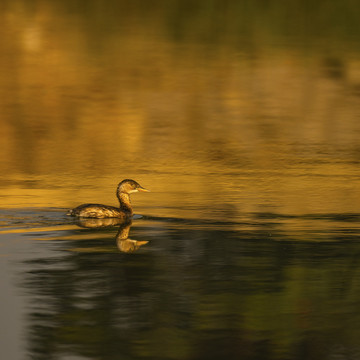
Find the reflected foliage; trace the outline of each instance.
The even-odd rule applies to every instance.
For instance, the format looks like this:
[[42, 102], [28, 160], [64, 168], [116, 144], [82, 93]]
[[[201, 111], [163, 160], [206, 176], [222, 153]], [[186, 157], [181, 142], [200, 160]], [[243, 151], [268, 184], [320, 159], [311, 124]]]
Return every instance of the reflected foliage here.
[[[261, 226], [251, 231], [233, 231], [234, 225], [217, 226], [217, 230], [209, 230], [207, 225], [195, 221], [155, 219], [149, 220], [140, 227], [133, 227], [134, 236], [146, 242], [152, 238], [151, 245], [133, 255], [119, 252], [67, 252], [50, 260], [34, 260], [26, 263], [32, 270], [24, 275], [24, 285], [31, 296], [33, 303], [29, 316], [29, 352], [32, 358], [47, 359], [68, 355], [81, 356], [91, 359], [105, 358], [118, 359], [217, 359], [225, 354], [227, 359], [299, 359], [308, 358], [325, 359], [346, 354], [351, 360], [359, 350], [358, 341], [360, 334], [358, 310], [360, 283], [359, 269], [360, 247], [357, 240], [360, 232], [353, 227], [352, 242], [348, 234], [333, 234], [337, 241], [315, 241], [295, 241], [278, 227], [274, 229], [274, 221], [285, 221], [274, 214], [257, 214], [256, 219], [261, 219]], [[113, 239], [113, 229], [110, 238], [108, 231], [99, 229], [96, 239], [59, 241], [57, 249], [98, 246]], [[129, 223], [118, 232], [117, 238], [128, 238]], [[79, 229], [73, 233], [86, 231], [88, 235], [95, 229]], [[306, 238], [306, 231], [297, 237]], [[314, 226], [321, 219], [313, 219]], [[151, 228], [157, 229], [152, 237]]]
[[[262, 204], [281, 208], [281, 213], [309, 213], [317, 205], [319, 213], [338, 212], [357, 212], [360, 150], [358, 136], [360, 130], [359, 113], [358, 45], [359, 27], [357, 16], [359, 4], [351, 0], [340, 2], [319, 1], [311, 5], [306, 1], [153, 1], [39, 1], [3, 1], [0, 64], [4, 70], [0, 82], [0, 124], [2, 131], [0, 191], [3, 206], [45, 206], [73, 207], [73, 195], [75, 190], [86, 203], [96, 193], [103, 194], [125, 175], [145, 179], [158, 194], [160, 216], [168, 216], [168, 207], [186, 209], [196, 203], [213, 214], [227, 205], [230, 214], [240, 210], [262, 212]], [[222, 204], [223, 198], [204, 195], [204, 188], [210, 193], [219, 193], [218, 186], [225, 193], [235, 194], [227, 204]], [[113, 198], [106, 193], [107, 199], [98, 198], [102, 203]], [[172, 213], [180, 218], [185, 214]]]
[[[93, 33], [95, 39], [111, 31], [123, 32], [130, 19], [137, 19], [137, 24], [141, 23], [152, 31], [155, 21], [160, 23], [163, 27], [162, 31], [168, 33], [173, 40], [183, 41], [218, 42], [231, 39], [232, 41], [253, 35], [255, 30], [268, 31], [273, 36], [286, 35], [293, 35], [313, 37], [331, 34], [346, 41], [360, 35], [360, 28], [356, 14], [360, 9], [359, 2], [352, 0], [345, 0], [340, 3], [321, 0], [315, 2], [296, 0], [283, 1], [245, 0], [238, 1], [232, 0], [155, 0], [150, 3], [143, 0], [136, 0], [129, 2], [125, 0], [118, 1], [114, 0], [103, 2], [97, 0], [65, 1], [52, 1], [66, 14], [79, 16]], [[30, 13], [36, 11], [37, 7], [33, 1], [22, 0], [17, 2], [24, 5]], [[338, 26], [334, 27], [334, 21]]]

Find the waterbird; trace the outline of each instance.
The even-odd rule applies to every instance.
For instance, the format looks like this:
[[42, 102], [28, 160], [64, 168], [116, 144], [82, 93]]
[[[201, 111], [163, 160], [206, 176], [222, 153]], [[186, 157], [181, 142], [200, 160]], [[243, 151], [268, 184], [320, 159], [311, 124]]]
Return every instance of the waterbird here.
[[133, 212], [130, 200], [130, 194], [138, 192], [149, 192], [149, 190], [143, 188], [140, 184], [133, 180], [129, 179], [125, 179], [120, 182], [117, 187], [116, 194], [120, 204], [119, 208], [112, 206], [105, 205], [99, 204], [83, 204], [69, 211], [67, 215], [86, 218], [96, 218], [100, 219], [105, 218], [120, 218], [126, 221], [132, 218]]

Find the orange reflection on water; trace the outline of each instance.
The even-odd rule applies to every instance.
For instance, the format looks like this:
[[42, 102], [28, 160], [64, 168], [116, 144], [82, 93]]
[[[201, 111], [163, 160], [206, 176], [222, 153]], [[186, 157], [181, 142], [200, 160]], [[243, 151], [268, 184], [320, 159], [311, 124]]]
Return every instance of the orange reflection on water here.
[[205, 217], [236, 216], [238, 212], [269, 208], [286, 213], [293, 213], [358, 211], [358, 135], [360, 130], [357, 88], [359, 58], [349, 50], [339, 58], [326, 57], [321, 49], [315, 47], [305, 51], [300, 43], [284, 41], [283, 46], [273, 46], [262, 32], [252, 46], [235, 47], [232, 40], [208, 44], [195, 41], [177, 42], [169, 38], [156, 12], [149, 16], [152, 27], [131, 16], [123, 24], [123, 31], [108, 31], [100, 35], [93, 28], [84, 26], [86, 22], [80, 12], [66, 12], [62, 6], [40, 3], [33, 14], [20, 7], [11, 7], [2, 14], [3, 55], [0, 60], [5, 75], [0, 79], [0, 125], [3, 133], [0, 154], [2, 207], [40, 206], [71, 207], [83, 202], [99, 202], [116, 204], [114, 193], [117, 182], [128, 177], [135, 178], [156, 193], [150, 199], [134, 198], [139, 210], [152, 211], [151, 206], [158, 206], [156, 213], [161, 215], [201, 214]]

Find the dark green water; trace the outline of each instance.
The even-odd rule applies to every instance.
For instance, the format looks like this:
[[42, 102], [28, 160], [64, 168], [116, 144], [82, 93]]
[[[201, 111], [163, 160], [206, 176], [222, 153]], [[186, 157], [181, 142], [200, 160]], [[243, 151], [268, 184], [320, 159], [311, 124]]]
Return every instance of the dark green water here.
[[[359, 5], [354, 1], [331, 2], [271, 1], [27, 1], [14, 0], [1, 3], [0, 104], [0, 223], [1, 357], [5, 359], [67, 360], [210, 359], [359, 359], [360, 253], [360, 105], [360, 45]], [[152, 192], [131, 196], [136, 216], [127, 226], [110, 221], [77, 221], [65, 215], [68, 208], [90, 202], [116, 205], [115, 190], [119, 180], [132, 177]]]
[[[360, 262], [359, 225], [360, 215], [303, 216], [291, 220], [271, 213], [248, 214], [245, 222], [222, 221], [212, 222], [171, 218], [146, 217], [134, 220], [130, 232], [131, 240], [150, 241], [135, 252], [122, 252], [117, 243], [118, 227], [98, 229], [81, 227], [66, 218], [60, 210], [43, 209], [11, 212], [11, 228], [20, 230], [14, 234], [9, 230], [2, 233], [2, 263], [5, 267], [5, 285], [1, 295], [6, 297], [1, 312], [11, 331], [6, 334], [10, 342], [2, 349], [9, 349], [9, 354], [26, 353], [29, 358], [150, 359], [217, 359], [223, 357], [230, 359], [246, 358], [251, 359], [325, 359], [335, 357], [358, 358]], [[12, 349], [10, 336], [18, 336], [19, 327], [24, 348]], [[282, 229], [289, 220], [297, 228], [290, 231]], [[316, 230], [307, 230], [304, 222], [311, 222]], [[333, 230], [324, 231], [323, 224], [332, 224]]]

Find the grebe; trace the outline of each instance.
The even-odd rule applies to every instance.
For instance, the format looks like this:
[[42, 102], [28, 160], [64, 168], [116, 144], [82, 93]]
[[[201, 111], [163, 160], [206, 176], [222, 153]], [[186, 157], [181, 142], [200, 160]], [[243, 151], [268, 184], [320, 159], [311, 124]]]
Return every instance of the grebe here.
[[150, 191], [139, 185], [136, 181], [129, 179], [125, 179], [119, 183], [117, 188], [116, 195], [118, 199], [120, 204], [119, 208], [100, 204], [84, 204], [77, 207], [69, 211], [67, 215], [80, 217], [91, 218], [120, 218], [126, 220], [131, 219], [133, 212], [130, 201], [130, 194], [140, 191], [142, 192], [146, 192]]

